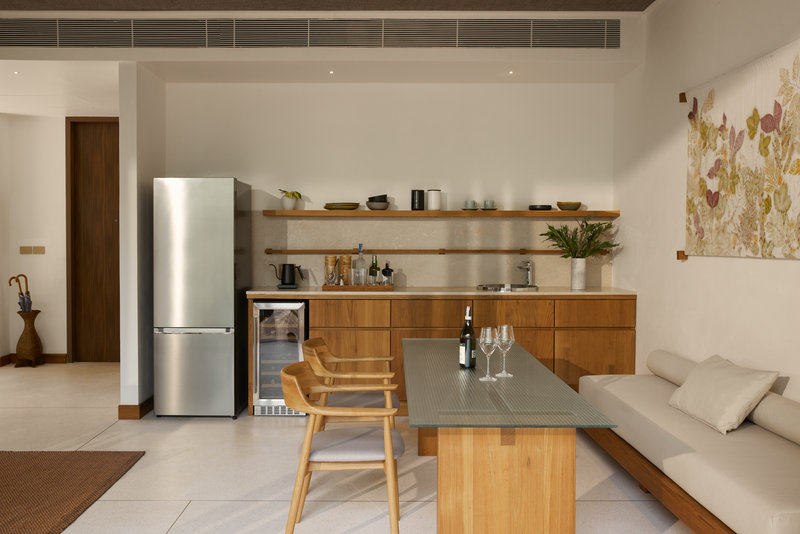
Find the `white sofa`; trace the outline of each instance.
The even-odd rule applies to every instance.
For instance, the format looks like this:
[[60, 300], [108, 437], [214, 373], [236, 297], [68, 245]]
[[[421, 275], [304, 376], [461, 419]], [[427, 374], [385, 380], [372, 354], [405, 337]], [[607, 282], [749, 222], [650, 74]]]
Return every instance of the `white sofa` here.
[[614, 430], [596, 429], [587, 432], [599, 443], [670, 510], [696, 532], [734, 531], [743, 534], [800, 534], [800, 404], [771, 392], [766, 393], [739, 428], [724, 434], [669, 405], [670, 398], [697, 364], [680, 356], [663, 351], [655, 351], [648, 356], [648, 366], [654, 375], [601, 375], [580, 377], [579, 394], [618, 424]]

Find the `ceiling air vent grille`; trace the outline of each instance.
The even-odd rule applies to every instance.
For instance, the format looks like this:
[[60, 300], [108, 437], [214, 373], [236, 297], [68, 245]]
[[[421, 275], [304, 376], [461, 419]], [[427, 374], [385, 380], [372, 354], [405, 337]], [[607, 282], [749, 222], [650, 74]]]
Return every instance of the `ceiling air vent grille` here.
[[58, 28], [56, 19], [0, 19], [0, 47], [22, 46], [25, 47], [54, 47], [58, 46]]
[[621, 48], [620, 19], [304, 19], [103, 19], [0, 19], [0, 47], [49, 47], [70, 48], [93, 47], [144, 48], [218, 48], [318, 47], [423, 48]]
[[234, 21], [231, 19], [209, 19], [207, 22], [207, 46], [210, 48], [230, 48], [234, 46]]
[[206, 21], [202, 19], [133, 19], [133, 46], [139, 48], [199, 48], [206, 47]]
[[457, 47], [457, 40], [458, 22], [454, 19], [429, 20], [421, 19], [384, 19], [383, 42], [384, 47], [410, 48], [421, 47]]
[[532, 46], [538, 48], [548, 48], [552, 47], [565, 48], [619, 48], [619, 20], [610, 22], [616, 22], [616, 38], [612, 43], [607, 43], [607, 27], [609, 21], [602, 19], [552, 19], [548, 20], [532, 20]]
[[131, 47], [133, 42], [132, 37], [132, 19], [58, 19], [58, 39], [60, 48], [71, 47]]
[[458, 26], [458, 47], [530, 47], [531, 43], [531, 20], [511, 19], [507, 20], [481, 19], [474, 20], [460, 20]]
[[309, 27], [309, 46], [316, 47], [382, 47], [382, 39], [383, 21], [379, 19], [311, 19]]
[[235, 21], [235, 44], [236, 48], [257, 47], [308, 47], [308, 29], [309, 23], [308, 19], [243, 19]]

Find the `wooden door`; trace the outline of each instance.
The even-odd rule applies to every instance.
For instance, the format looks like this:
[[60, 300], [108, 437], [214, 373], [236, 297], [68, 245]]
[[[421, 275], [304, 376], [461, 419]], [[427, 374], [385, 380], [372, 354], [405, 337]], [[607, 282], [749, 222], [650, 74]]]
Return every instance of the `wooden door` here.
[[119, 127], [117, 118], [66, 118], [67, 238], [67, 348], [69, 361], [119, 361], [120, 328], [119, 295]]

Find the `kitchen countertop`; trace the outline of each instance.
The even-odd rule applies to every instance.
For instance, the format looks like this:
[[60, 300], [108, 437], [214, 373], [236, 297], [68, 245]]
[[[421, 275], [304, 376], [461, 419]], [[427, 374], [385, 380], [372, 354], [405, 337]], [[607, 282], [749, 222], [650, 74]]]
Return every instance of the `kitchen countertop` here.
[[378, 297], [395, 296], [399, 297], [418, 296], [480, 296], [493, 298], [558, 296], [563, 297], [569, 296], [582, 298], [589, 297], [629, 296], [635, 298], [636, 292], [629, 290], [607, 287], [588, 288], [584, 290], [573, 291], [565, 286], [549, 286], [539, 287], [539, 291], [524, 291], [508, 292], [486, 291], [479, 290], [474, 287], [447, 287], [443, 286], [423, 287], [397, 287], [392, 291], [323, 291], [321, 287], [302, 287], [292, 290], [279, 290], [274, 286], [255, 288], [247, 291], [247, 299], [310, 297], [319, 298], [325, 296]]

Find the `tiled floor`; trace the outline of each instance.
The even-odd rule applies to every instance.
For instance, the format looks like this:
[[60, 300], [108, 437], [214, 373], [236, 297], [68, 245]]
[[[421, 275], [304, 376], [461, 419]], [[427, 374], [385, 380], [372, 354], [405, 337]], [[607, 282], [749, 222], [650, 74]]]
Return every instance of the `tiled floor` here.
[[[98, 363], [48, 364], [35, 368], [0, 367], [0, 450], [145, 450], [146, 455], [67, 530], [68, 534], [99, 533], [283, 533], [305, 419], [284, 417], [196, 418], [157, 418], [150, 414], [140, 421], [117, 421], [119, 383], [118, 365]], [[635, 482], [579, 431], [577, 454], [577, 533], [686, 533], [690, 531], [651, 497], [641, 492]], [[301, 523], [296, 526], [295, 533], [364, 533], [389, 532], [382, 472], [320, 472], [314, 475]], [[399, 461], [401, 533], [434, 533], [436, 524], [436, 459], [416, 457], [416, 431], [408, 427], [407, 418], [398, 418], [398, 426], [405, 436], [407, 451]]]

